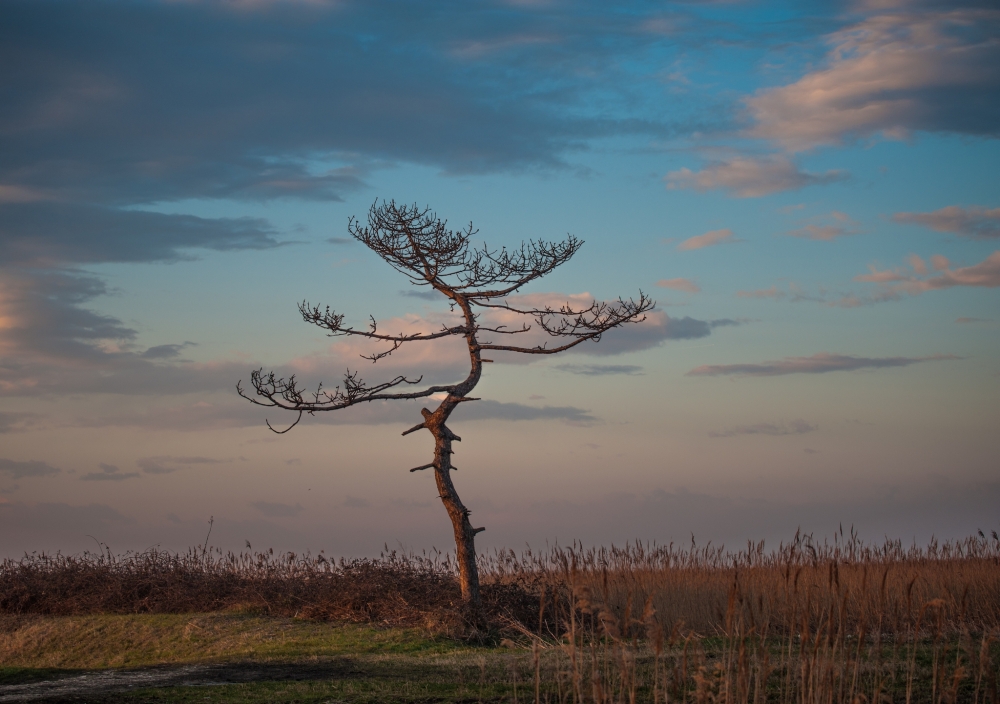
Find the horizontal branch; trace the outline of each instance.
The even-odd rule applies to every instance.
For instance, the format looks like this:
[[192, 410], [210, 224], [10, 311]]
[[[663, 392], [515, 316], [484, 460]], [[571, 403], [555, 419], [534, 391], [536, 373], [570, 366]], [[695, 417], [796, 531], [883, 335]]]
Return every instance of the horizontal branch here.
[[418, 391], [407, 393], [385, 393], [390, 389], [403, 384], [414, 385], [420, 383], [422, 377], [414, 380], [401, 376], [380, 384], [369, 386], [354, 373], [348, 372], [344, 378], [343, 387], [339, 386], [332, 391], [325, 390], [321, 383], [314, 392], [307, 392], [300, 388], [294, 375], [287, 378], [277, 377], [273, 372], [263, 373], [262, 368], [251, 372], [251, 383], [256, 395], [250, 395], [242, 386], [242, 382], [237, 383], [237, 394], [257, 405], [311, 414], [317, 412], [338, 410], [364, 402], [383, 400], [400, 400], [424, 398], [440, 392], [452, 393], [454, 386], [434, 386]]

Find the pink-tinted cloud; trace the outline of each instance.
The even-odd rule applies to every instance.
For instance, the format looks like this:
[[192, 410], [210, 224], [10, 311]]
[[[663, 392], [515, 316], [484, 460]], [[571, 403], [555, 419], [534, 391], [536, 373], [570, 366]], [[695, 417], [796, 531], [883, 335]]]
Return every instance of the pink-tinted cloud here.
[[707, 232], [703, 234], [686, 239], [677, 246], [677, 250], [686, 251], [695, 250], [726, 243], [735, 242], [734, 235], [731, 229], [725, 228]]
[[915, 272], [919, 275], [926, 275], [928, 271], [926, 264], [922, 258], [915, 254], [912, 254], [906, 259]]
[[915, 130], [951, 131], [973, 134], [997, 134], [997, 95], [1000, 88], [1000, 45], [995, 40], [1000, 24], [1000, 11], [993, 9], [924, 9], [915, 3], [910, 7], [896, 6], [829, 36], [830, 49], [825, 66], [789, 85], [762, 90], [745, 102], [756, 124], [750, 134], [777, 142], [789, 150], [796, 151], [879, 133], [888, 138], [902, 139]]
[[702, 192], [710, 190], [724, 189], [741, 198], [760, 197], [774, 193], [795, 190], [811, 185], [830, 183], [847, 179], [847, 172], [834, 170], [819, 174], [802, 171], [787, 157], [779, 155], [761, 158], [740, 157], [724, 162], [710, 164], [697, 172], [685, 168], [670, 172], [665, 178], [669, 190], [690, 189]]
[[919, 224], [939, 232], [947, 232], [978, 239], [993, 239], [1000, 238], [1000, 208], [988, 209], [976, 206], [965, 208], [957, 206], [949, 206], [935, 211], [923, 213], [909, 212], [901, 212], [893, 215], [893, 220], [900, 223]]
[[767, 289], [762, 289], [746, 291], [738, 291], [736, 295], [740, 298], [757, 299], [778, 299], [785, 298], [786, 294], [783, 292], [778, 290], [777, 286], [773, 286]]
[[923, 292], [962, 286], [995, 288], [1000, 286], [1000, 250], [994, 252], [982, 262], [971, 266], [952, 269], [950, 263], [945, 257], [938, 255], [931, 257], [931, 263], [937, 274], [933, 276], [928, 276], [927, 268], [922, 259], [914, 255], [909, 258], [912, 272], [902, 268], [887, 270], [879, 270], [871, 264], [869, 273], [854, 277], [856, 281], [880, 284], [883, 297], [897, 296], [903, 294], [917, 295]]
[[953, 355], [937, 355], [921, 357], [896, 357], [872, 358], [826, 353], [819, 353], [809, 357], [789, 357], [781, 360], [756, 363], [700, 366], [687, 372], [687, 376], [711, 376], [728, 375], [751, 376], [777, 376], [793, 374], [817, 374], [838, 371], [853, 371], [863, 369], [902, 367], [926, 361], [961, 359]]
[[658, 287], [681, 291], [691, 293], [697, 293], [702, 290], [694, 281], [684, 278], [674, 278], [672, 279], [663, 279], [656, 282], [656, 286]]
[[827, 216], [821, 217], [819, 223], [810, 223], [801, 228], [788, 232], [792, 236], [807, 239], [822, 241], [831, 241], [842, 236], [853, 235], [860, 233], [859, 224], [843, 212], [834, 211]]

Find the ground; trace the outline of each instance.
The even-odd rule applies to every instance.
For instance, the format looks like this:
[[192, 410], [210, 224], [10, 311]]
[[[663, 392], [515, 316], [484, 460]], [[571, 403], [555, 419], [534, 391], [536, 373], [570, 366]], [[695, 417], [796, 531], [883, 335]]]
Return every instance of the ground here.
[[467, 645], [419, 630], [327, 623], [245, 614], [224, 613], [165, 615], [106, 615], [63, 617], [4, 618], [0, 640], [0, 702], [42, 701], [133, 702], [248, 702], [505, 701], [512, 697], [516, 666], [522, 680], [531, 677], [532, 653], [524, 649]]

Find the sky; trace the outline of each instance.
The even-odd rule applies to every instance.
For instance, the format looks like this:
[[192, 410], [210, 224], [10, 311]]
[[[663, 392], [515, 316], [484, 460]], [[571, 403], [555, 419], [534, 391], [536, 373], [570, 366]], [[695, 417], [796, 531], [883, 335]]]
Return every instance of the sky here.
[[551, 358], [498, 358], [449, 424], [459, 436], [454, 481], [477, 526], [479, 549], [647, 542], [775, 546], [801, 530], [823, 539], [851, 526], [867, 541], [953, 539], [1000, 526], [1000, 10], [991, 2], [697, 2], [293, 0], [1, 0], [0, 46], [0, 557], [42, 551], [185, 549], [194, 545], [369, 556], [388, 549], [449, 550], [452, 530], [428, 472], [407, 472], [431, 457], [429, 433], [400, 434], [420, 420], [421, 402], [382, 402], [309, 417], [286, 435], [270, 432], [295, 418], [247, 403], [235, 391], [259, 367], [334, 387], [348, 369], [374, 384], [404, 373], [434, 384], [458, 381], [468, 374], [460, 340], [404, 349], [374, 365], [359, 355], [377, 351], [302, 322], [297, 303], [329, 305], [351, 322], [404, 333], [447, 323], [452, 312], [349, 237], [347, 223], [384, 198], [423, 206], [492, 247], [575, 236], [586, 243], [572, 260], [522, 292], [536, 302], [611, 300], [646, 293], [658, 302], [646, 321]]

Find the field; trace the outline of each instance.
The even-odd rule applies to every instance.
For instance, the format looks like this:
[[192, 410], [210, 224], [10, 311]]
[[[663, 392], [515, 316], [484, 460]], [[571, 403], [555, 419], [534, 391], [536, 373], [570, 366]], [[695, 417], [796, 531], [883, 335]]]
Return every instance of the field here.
[[105, 552], [72, 557], [33, 555], [0, 565], [0, 701], [305, 701], [732, 702], [1000, 702], [1000, 543], [995, 535], [905, 549], [898, 541], [875, 546], [839, 534], [832, 543], [817, 544], [803, 535], [771, 552], [753, 543], [738, 553], [711, 548], [633, 545], [609, 549], [556, 548], [543, 553], [500, 551], [481, 557], [485, 602], [481, 611], [463, 608], [449, 556], [385, 554], [373, 560], [333, 561], [324, 557], [192, 550], [183, 556], [156, 551], [118, 556]]

